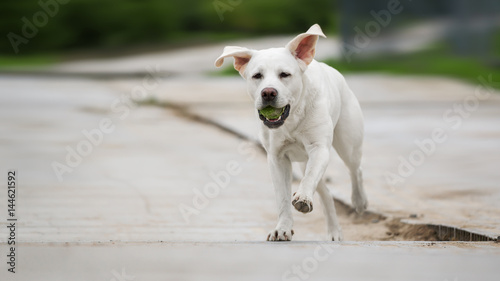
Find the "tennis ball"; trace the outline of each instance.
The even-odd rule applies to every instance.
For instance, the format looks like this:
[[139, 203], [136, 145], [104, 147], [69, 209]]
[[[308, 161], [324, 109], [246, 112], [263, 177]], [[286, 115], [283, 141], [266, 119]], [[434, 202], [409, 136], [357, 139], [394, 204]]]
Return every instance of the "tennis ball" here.
[[270, 119], [278, 119], [283, 113], [285, 109], [285, 107], [281, 108], [276, 108], [269, 106], [267, 106], [259, 111], [260, 115], [261, 114], [269, 120]]

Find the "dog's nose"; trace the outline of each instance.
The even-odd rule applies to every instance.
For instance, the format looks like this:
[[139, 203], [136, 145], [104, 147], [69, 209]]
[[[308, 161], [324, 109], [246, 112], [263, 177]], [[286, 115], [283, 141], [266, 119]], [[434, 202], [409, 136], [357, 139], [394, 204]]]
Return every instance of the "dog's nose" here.
[[278, 93], [277, 93], [276, 89], [272, 88], [264, 88], [261, 93], [261, 96], [263, 100], [269, 102], [274, 100]]

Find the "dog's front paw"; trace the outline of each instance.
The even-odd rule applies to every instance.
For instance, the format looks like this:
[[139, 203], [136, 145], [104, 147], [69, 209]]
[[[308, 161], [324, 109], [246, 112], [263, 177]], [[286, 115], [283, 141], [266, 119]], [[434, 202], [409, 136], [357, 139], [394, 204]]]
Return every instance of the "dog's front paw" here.
[[298, 192], [293, 193], [292, 205], [296, 208], [295, 209], [303, 213], [308, 213], [312, 211], [313, 209], [312, 198], [305, 196]]
[[333, 241], [343, 241], [343, 236], [342, 231], [340, 227], [337, 228], [339, 229], [336, 229], [328, 234], [329, 239], [331, 239]]
[[267, 241], [291, 241], [294, 233], [294, 231], [292, 230], [275, 229], [269, 233], [267, 237]]

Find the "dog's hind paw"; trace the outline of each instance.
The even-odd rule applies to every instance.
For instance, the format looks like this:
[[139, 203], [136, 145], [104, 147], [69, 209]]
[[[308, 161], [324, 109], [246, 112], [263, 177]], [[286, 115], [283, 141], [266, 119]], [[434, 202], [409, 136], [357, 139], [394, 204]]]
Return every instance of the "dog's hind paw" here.
[[368, 201], [365, 194], [358, 194], [354, 193], [351, 198], [353, 206], [357, 213], [360, 214], [364, 213], [368, 206]]
[[295, 208], [297, 210], [303, 213], [308, 213], [312, 211], [313, 210], [313, 206], [312, 199], [297, 193], [296, 191], [293, 195], [294, 195], [292, 202], [292, 204]]
[[279, 229], [275, 229], [269, 233], [267, 237], [267, 241], [291, 241], [293, 236], [294, 232], [293, 230], [288, 231]]

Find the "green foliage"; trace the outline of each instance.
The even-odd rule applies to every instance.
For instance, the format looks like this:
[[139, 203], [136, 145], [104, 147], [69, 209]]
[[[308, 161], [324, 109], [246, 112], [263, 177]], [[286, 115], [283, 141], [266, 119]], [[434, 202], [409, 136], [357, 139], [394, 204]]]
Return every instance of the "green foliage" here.
[[[181, 38], [185, 38], [199, 34], [213, 34], [218, 33], [247, 35], [258, 34], [292, 33], [299, 32], [317, 22], [326, 28], [335, 26], [334, 8], [332, 0], [309, 0], [305, 6], [304, 1], [294, 0], [208, 0], [184, 0], [180, 1], [168, 0], [69, 0], [67, 4], [58, 4], [58, 9], [54, 16], [49, 16], [46, 25], [38, 27], [36, 35], [28, 39], [28, 43], [18, 45], [20, 54], [43, 53], [72, 49], [87, 48], [113, 48], [127, 46], [171, 43]], [[10, 32], [24, 37], [22, 31], [24, 24], [23, 17], [32, 23], [35, 14], [45, 13], [38, 3], [58, 3], [57, 0], [1, 0], [0, 5], [0, 18], [2, 22], [0, 26], [0, 53], [13, 55], [15, 52], [7, 36]], [[220, 4], [228, 9], [220, 9]], [[222, 22], [219, 13], [223, 18]]]
[[16, 69], [20, 70], [24, 68], [24, 67], [28, 67], [32, 69], [39, 67], [43, 67], [60, 62], [60, 58], [55, 55], [45, 55], [47, 54], [40, 55], [34, 54], [36, 55], [12, 56], [4, 56], [0, 55], [0, 69], [16, 70]]
[[[343, 73], [362, 72], [381, 72], [394, 74], [427, 75], [433, 75], [457, 78], [474, 83], [478, 83], [478, 76], [488, 77], [491, 74], [496, 82], [500, 76], [500, 68], [487, 62], [480, 61], [475, 58], [469, 58], [456, 56], [438, 47], [420, 52], [395, 55], [388, 55], [362, 59], [355, 59], [350, 62], [332, 59], [325, 61], [328, 64]], [[496, 85], [499, 89], [500, 86]]]
[[208, 74], [214, 76], [235, 76], [239, 75], [238, 71], [236, 71], [232, 65], [231, 66], [227, 66], [219, 70], [209, 72]]

